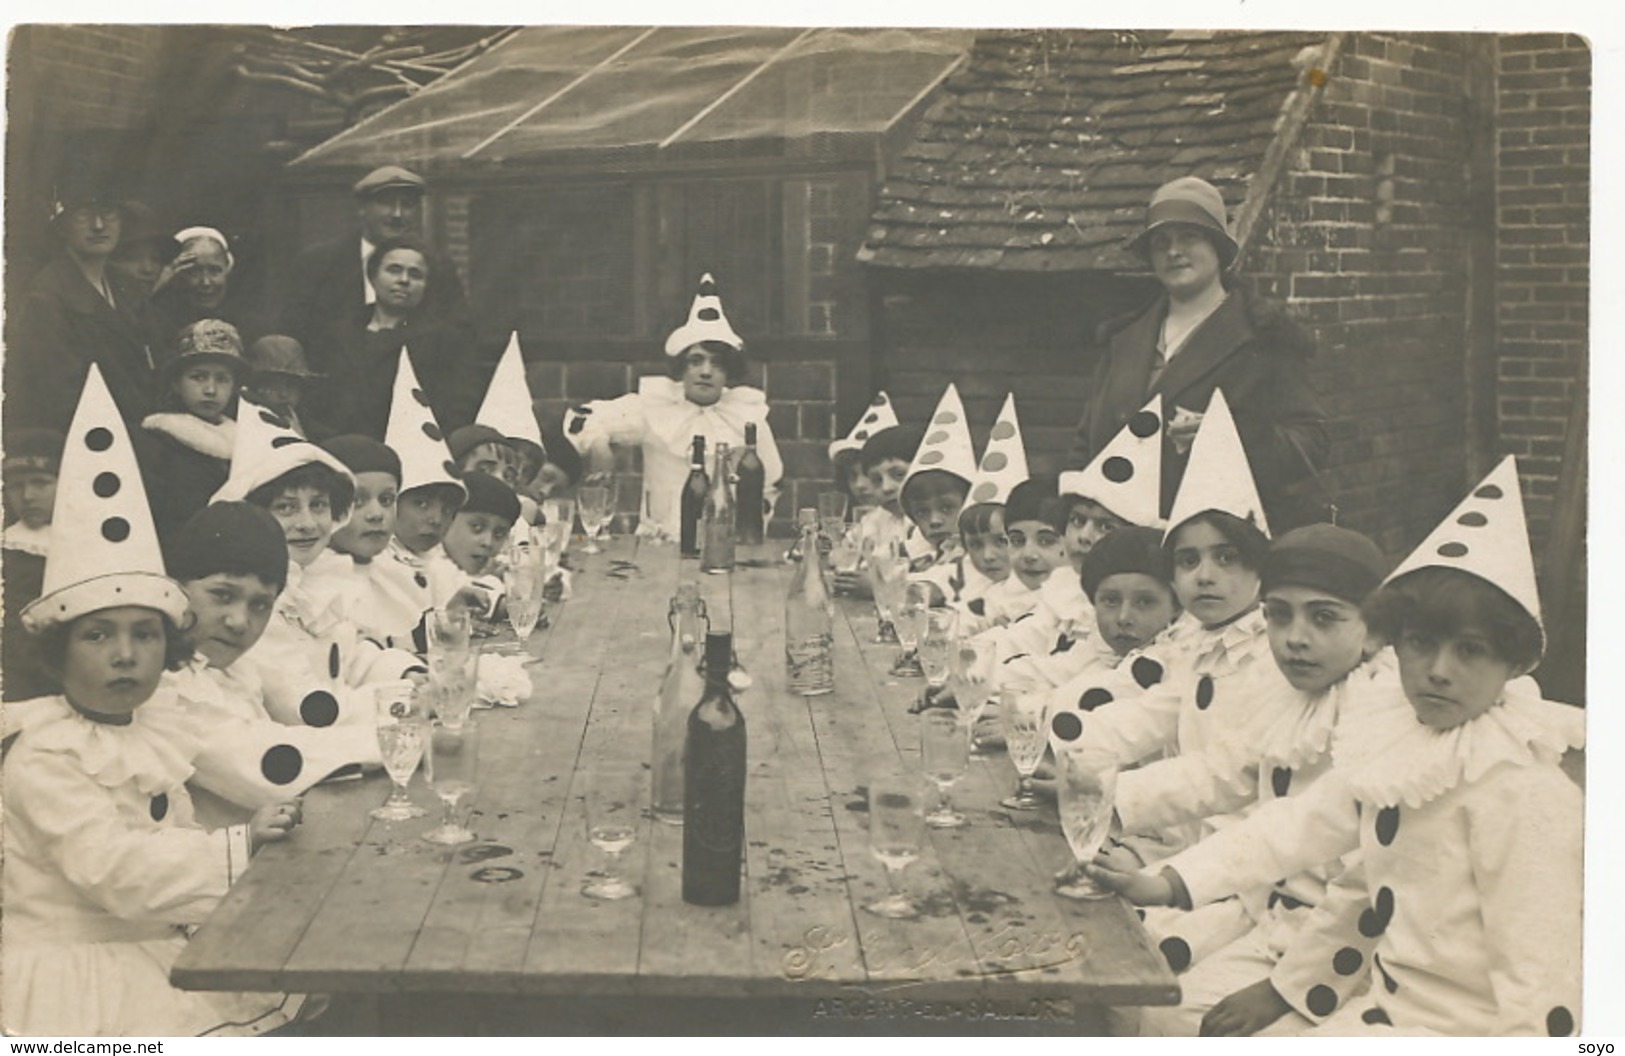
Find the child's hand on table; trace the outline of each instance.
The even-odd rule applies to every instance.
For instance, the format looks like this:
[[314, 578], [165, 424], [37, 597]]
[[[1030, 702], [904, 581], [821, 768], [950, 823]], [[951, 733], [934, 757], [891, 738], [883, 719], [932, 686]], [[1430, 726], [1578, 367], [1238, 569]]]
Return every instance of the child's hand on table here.
[[1236, 1037], [1251, 1036], [1278, 1020], [1292, 1009], [1266, 977], [1220, 1000], [1204, 1016], [1200, 1025], [1200, 1036], [1227, 1036]]
[[1174, 904], [1173, 884], [1162, 874], [1144, 874], [1132, 853], [1121, 847], [1113, 847], [1100, 854], [1084, 868], [1085, 874], [1098, 884], [1122, 896], [1135, 905], [1144, 906], [1169, 906]]
[[250, 850], [255, 852], [266, 843], [285, 840], [302, 820], [302, 805], [298, 799], [268, 804], [255, 812], [249, 822]]
[[866, 576], [859, 571], [841, 571], [837, 570], [834, 574], [834, 586], [837, 591], [856, 597], [871, 597], [871, 589]]

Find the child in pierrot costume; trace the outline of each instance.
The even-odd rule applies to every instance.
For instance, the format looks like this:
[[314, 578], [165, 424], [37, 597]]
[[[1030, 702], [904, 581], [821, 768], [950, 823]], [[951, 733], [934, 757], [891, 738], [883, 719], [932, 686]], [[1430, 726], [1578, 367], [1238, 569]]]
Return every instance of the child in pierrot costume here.
[[186, 943], [179, 927], [203, 923], [244, 868], [257, 843], [286, 837], [299, 818], [297, 803], [272, 802], [255, 812], [249, 823], [212, 833], [197, 826], [186, 787], [197, 748], [190, 722], [163, 680], [190, 652], [179, 630], [187, 621], [187, 597], [164, 573], [155, 532], [128, 434], [97, 367], [92, 365], [64, 452], [56, 533], [41, 595], [21, 616], [63, 692], [25, 703], [21, 732], [4, 763], [4, 932], [0, 960], [4, 1029], [13, 1034], [173, 1036], [264, 1033], [291, 1020], [302, 1000], [282, 994], [187, 993], [171, 987], [167, 973]]
[[[1392, 575], [1367, 605], [1369, 625], [1392, 641], [1397, 676], [1376, 680], [1333, 742], [1334, 767], [1304, 795], [1267, 803], [1248, 819], [1174, 858], [1137, 873], [1121, 871], [1099, 858], [1090, 875], [1141, 904], [1197, 905], [1359, 850], [1362, 862], [1316, 910], [1315, 927], [1330, 940], [1322, 981], [1303, 980], [1304, 994], [1285, 995], [1327, 1034], [1570, 1035], [1579, 1022], [1582, 882], [1582, 793], [1558, 766], [1562, 753], [1583, 743], [1583, 718], [1577, 710], [1543, 700], [1529, 674], [1543, 651], [1543, 633], [1515, 463], [1508, 457]], [[1369, 967], [1373, 981], [1365, 996], [1347, 996], [1335, 980]]]

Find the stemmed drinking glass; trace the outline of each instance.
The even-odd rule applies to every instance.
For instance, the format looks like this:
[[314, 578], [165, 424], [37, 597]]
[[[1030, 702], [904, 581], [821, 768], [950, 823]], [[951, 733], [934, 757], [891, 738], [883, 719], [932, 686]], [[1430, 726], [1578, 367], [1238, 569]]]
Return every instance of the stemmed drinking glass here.
[[408, 799], [407, 786], [424, 754], [429, 722], [424, 691], [414, 689], [409, 682], [383, 684], [375, 690], [377, 735], [384, 768], [392, 783], [392, 791], [385, 803], [369, 812], [370, 817], [386, 821], [408, 820], [426, 815], [427, 811]]
[[956, 641], [954, 632], [957, 625], [957, 612], [947, 606], [927, 609], [925, 626], [917, 647], [918, 661], [926, 678], [926, 695], [928, 699], [943, 690], [947, 684], [951, 671], [951, 657]]
[[556, 566], [561, 563], [567, 550], [575, 519], [575, 503], [567, 497], [550, 497], [543, 502], [545, 523], [542, 527], [544, 553], [550, 557], [547, 565]]
[[590, 878], [581, 891], [584, 895], [601, 900], [619, 900], [637, 895], [639, 889], [620, 875], [620, 854], [636, 840], [643, 805], [646, 799], [643, 765], [622, 761], [598, 762], [585, 773], [585, 813], [588, 838], [593, 845], [606, 854], [603, 874]]
[[515, 653], [525, 655], [525, 643], [538, 624], [544, 607], [544, 590], [547, 572], [543, 554], [531, 545], [514, 549], [504, 575], [505, 601], [508, 619], [517, 639]]
[[950, 687], [964, 725], [971, 755], [982, 756], [992, 754], [976, 739], [976, 726], [987, 706], [991, 694], [989, 685], [982, 670], [993, 648], [990, 643], [976, 636], [959, 637], [955, 642], [951, 655]]
[[476, 786], [479, 738], [477, 724], [466, 721], [460, 729], [453, 729], [442, 722], [432, 726], [426, 758], [426, 770], [430, 786], [443, 803], [442, 823], [422, 836], [425, 841], [443, 845], [454, 845], [474, 841], [477, 836], [462, 823], [462, 809], [465, 800], [471, 798]]
[[907, 919], [919, 916], [919, 908], [901, 886], [902, 873], [920, 854], [924, 838], [925, 815], [923, 790], [918, 778], [884, 777], [872, 781], [868, 791], [870, 851], [884, 867], [888, 886], [888, 895], [863, 907], [868, 912], [887, 918]]
[[[846, 527], [841, 536], [836, 539], [830, 553], [830, 567], [836, 574], [850, 574], [858, 571], [863, 556], [859, 536], [861, 531], [856, 523]], [[844, 593], [836, 578], [836, 593]]]
[[969, 744], [955, 711], [942, 708], [928, 708], [920, 714], [921, 754], [925, 775], [935, 783], [938, 791], [938, 801], [933, 810], [925, 816], [925, 823], [934, 828], [952, 828], [964, 826], [967, 822], [966, 816], [953, 807], [950, 796], [952, 787], [965, 773], [968, 767]]
[[472, 707], [477, 689], [478, 653], [471, 640], [472, 618], [467, 610], [458, 606], [430, 611], [426, 615], [429, 669], [429, 681], [434, 693], [436, 715], [443, 725], [454, 732], [462, 729]]
[[872, 593], [875, 601], [878, 624], [875, 644], [895, 644], [899, 641], [894, 621], [902, 605], [909, 567], [909, 562], [897, 542], [876, 546], [869, 556], [869, 569]]
[[919, 645], [925, 634], [928, 622], [932, 586], [923, 582], [905, 582], [902, 603], [895, 617], [895, 627], [901, 650], [890, 671], [892, 675], [902, 677], [923, 677], [924, 673], [918, 654]]
[[821, 533], [823, 538], [832, 546], [841, 539], [844, 534], [848, 497], [847, 492], [836, 490], [820, 492], [817, 500]]
[[1058, 753], [1058, 804], [1061, 827], [1078, 866], [1073, 874], [1057, 885], [1057, 892], [1069, 898], [1089, 900], [1109, 897], [1113, 892], [1101, 887], [1083, 873], [1082, 865], [1093, 860], [1109, 832], [1113, 810], [1118, 767], [1117, 757], [1108, 750], [1088, 747], [1071, 747]]
[[1006, 689], [1001, 705], [1001, 719], [1004, 730], [1008, 754], [1019, 775], [1019, 787], [1015, 794], [1000, 801], [1006, 808], [1018, 810], [1036, 810], [1041, 802], [1032, 789], [1032, 778], [1048, 744], [1044, 722], [1044, 694], [1036, 689]]
[[584, 553], [597, 554], [604, 552], [594, 540], [611, 516], [613, 496], [610, 488], [604, 485], [585, 485], [577, 490], [577, 511], [582, 524], [585, 538]]

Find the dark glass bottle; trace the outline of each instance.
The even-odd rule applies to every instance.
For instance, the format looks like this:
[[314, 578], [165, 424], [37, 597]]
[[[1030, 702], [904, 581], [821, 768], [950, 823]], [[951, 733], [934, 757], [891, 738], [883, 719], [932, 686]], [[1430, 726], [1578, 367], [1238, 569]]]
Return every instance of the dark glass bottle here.
[[733, 700], [729, 679], [732, 660], [732, 634], [707, 633], [704, 666], [706, 686], [700, 701], [689, 716], [684, 774], [684, 821], [682, 875], [682, 898], [691, 904], [713, 906], [733, 904], [739, 900], [744, 829], [744, 803], [746, 768], [746, 722]]
[[736, 483], [735, 488], [737, 543], [741, 545], [753, 545], [762, 543], [764, 539], [765, 495], [765, 467], [756, 449], [757, 437], [757, 424], [749, 421], [744, 427], [744, 447], [738, 458], [735, 470]]
[[681, 495], [680, 516], [680, 555], [684, 557], [699, 557], [701, 550], [701, 524], [706, 497], [709, 490], [709, 480], [706, 470], [705, 436], [696, 434], [692, 439], [691, 468]]

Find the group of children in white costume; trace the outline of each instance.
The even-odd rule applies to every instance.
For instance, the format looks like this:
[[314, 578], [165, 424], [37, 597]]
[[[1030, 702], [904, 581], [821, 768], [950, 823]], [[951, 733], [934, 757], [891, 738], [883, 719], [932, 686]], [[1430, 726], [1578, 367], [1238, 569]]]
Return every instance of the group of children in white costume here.
[[[915, 537], [913, 575], [936, 586], [937, 602], [958, 608], [957, 632], [987, 646], [978, 676], [991, 694], [1042, 693], [1053, 753], [1108, 748], [1121, 764], [1110, 846], [1078, 870], [1136, 903], [1183, 989], [1180, 1005], [1113, 1015], [1116, 1029], [1147, 1034], [1249, 1035], [1258, 1033], [1571, 1034], [1578, 1028], [1582, 794], [1557, 763], [1584, 742], [1579, 709], [1544, 701], [1530, 678], [1544, 641], [1515, 464], [1506, 459], [1397, 570], [1363, 534], [1325, 523], [1294, 529], [1273, 541], [1221, 389], [1206, 411], [1167, 522], [1158, 516], [1162, 415], [1155, 400], [1085, 469], [1056, 478], [1027, 477], [1012, 400], [1005, 402], [980, 465], [971, 463], [960, 398], [951, 385], [923, 429], [898, 424], [884, 393], [830, 455], [855, 499], [878, 503], [861, 529], [867, 548]], [[1014, 486], [992, 473], [1019, 464]], [[943, 531], [958, 515], [958, 539]]]
[[[962, 401], [952, 384], [923, 424], [903, 425], [883, 392], [830, 452], [836, 473], [865, 511], [856, 530], [868, 562], [895, 553], [983, 658], [967, 675], [991, 696], [984, 733], [995, 740], [998, 705], [1020, 693], [1042, 696], [1052, 754], [1107, 747], [1122, 766], [1109, 845], [1080, 871], [1136, 903], [1182, 987], [1181, 1004], [1116, 1016], [1117, 1028], [1149, 1034], [1354, 1033], [1572, 1033], [1579, 1023], [1580, 793], [1556, 762], [1584, 739], [1578, 711], [1543, 701], [1529, 677], [1545, 645], [1515, 467], [1509, 458], [1395, 571], [1369, 538], [1332, 524], [1303, 527], [1272, 539], [1222, 390], [1206, 409], [1170, 514], [1161, 515], [1163, 407], [1154, 399], [1080, 472], [1031, 475], [1013, 398], [1006, 399], [977, 458]], [[183, 993], [167, 983], [169, 965], [262, 843], [287, 838], [301, 821], [297, 796], [320, 781], [377, 767], [374, 691], [424, 676], [424, 614], [454, 604], [494, 617], [502, 608], [501, 555], [510, 532], [524, 537], [551, 485], [604, 469], [611, 444], [642, 447], [647, 531], [676, 535], [677, 499], [694, 437], [737, 446], [754, 432], [772, 501], [782, 469], [760, 391], [743, 385], [743, 349], [707, 276], [687, 321], [666, 344], [670, 372], [627, 396], [570, 410], [560, 436], [542, 440], [515, 344], [493, 384], [476, 424], [445, 437], [403, 353], [385, 443], [352, 434], [313, 444], [274, 411], [240, 402], [224, 483], [160, 545], [130, 439], [95, 368], [56, 461], [30, 448], [7, 455], [9, 504], [13, 470], [56, 471], [54, 515], [7, 528], [7, 550], [45, 564], [39, 596], [20, 614], [58, 691], [6, 707], [4, 1027], [15, 1034], [265, 1033], [310, 1012], [290, 995]], [[232, 354], [212, 345], [192, 366], [217, 366]], [[840, 585], [864, 591], [862, 568]]]

